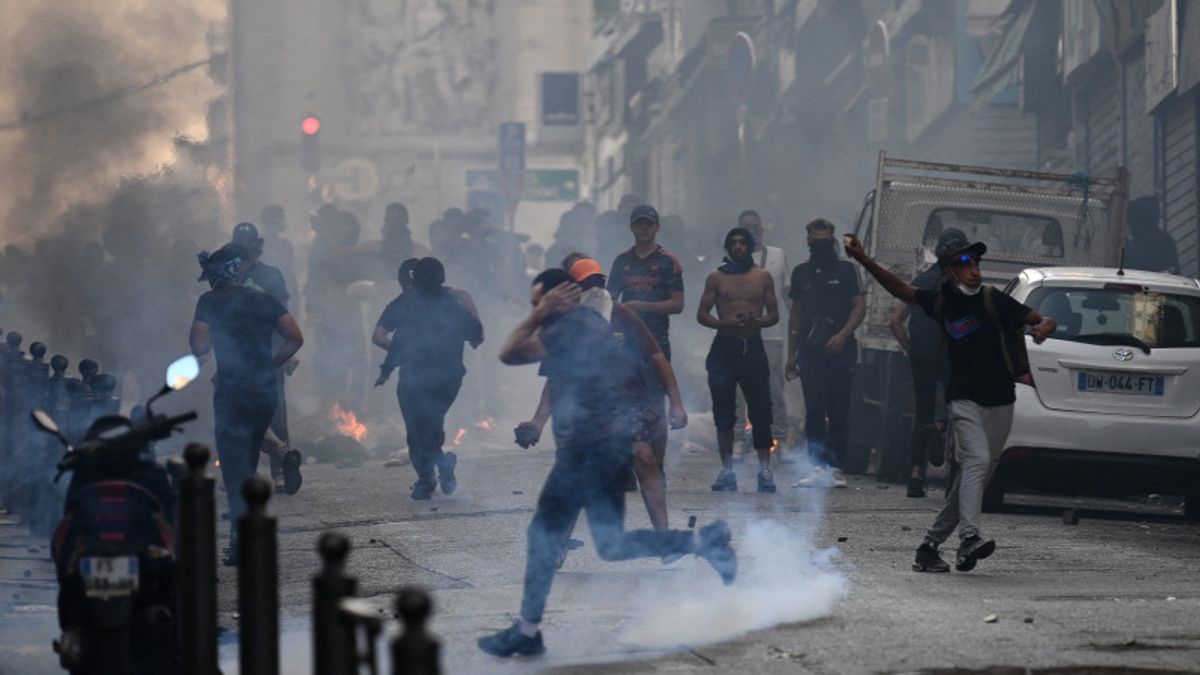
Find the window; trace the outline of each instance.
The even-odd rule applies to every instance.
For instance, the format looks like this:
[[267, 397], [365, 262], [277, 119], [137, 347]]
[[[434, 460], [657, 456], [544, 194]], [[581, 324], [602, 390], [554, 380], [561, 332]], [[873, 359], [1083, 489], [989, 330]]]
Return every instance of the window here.
[[1102, 288], [1041, 287], [1030, 294], [1026, 304], [1056, 321], [1058, 326], [1052, 338], [1097, 344], [1130, 344], [1152, 348], [1173, 348], [1200, 347], [1200, 297], [1142, 291], [1135, 286], [1123, 287], [1119, 284], [1109, 284]]
[[987, 246], [989, 255], [997, 255], [1021, 258], [1062, 258], [1064, 254], [1063, 230], [1057, 221], [1043, 216], [967, 209], [936, 209], [928, 218], [923, 235], [923, 245], [931, 250], [935, 249], [938, 237], [945, 229], [956, 228], [962, 231], [970, 242], [984, 242]]

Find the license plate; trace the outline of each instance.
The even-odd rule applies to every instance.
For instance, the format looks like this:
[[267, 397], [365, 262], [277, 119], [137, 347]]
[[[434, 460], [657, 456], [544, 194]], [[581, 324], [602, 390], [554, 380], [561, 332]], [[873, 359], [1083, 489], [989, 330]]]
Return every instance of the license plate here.
[[126, 596], [135, 592], [138, 588], [139, 570], [138, 558], [134, 556], [121, 556], [117, 557], [85, 557], [80, 560], [80, 573], [84, 583], [85, 595], [89, 597], [105, 598]]
[[1148, 375], [1102, 371], [1081, 371], [1078, 375], [1077, 390], [1081, 391], [1105, 393], [1162, 396], [1164, 392], [1164, 375]]

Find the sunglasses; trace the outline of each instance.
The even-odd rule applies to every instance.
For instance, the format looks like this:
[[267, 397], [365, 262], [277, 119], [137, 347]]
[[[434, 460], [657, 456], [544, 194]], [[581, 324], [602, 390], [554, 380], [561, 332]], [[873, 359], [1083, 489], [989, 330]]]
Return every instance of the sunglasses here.
[[973, 262], [977, 263], [981, 260], [979, 257], [972, 254], [965, 253], [955, 256], [951, 261], [951, 266], [963, 266], [971, 264]]

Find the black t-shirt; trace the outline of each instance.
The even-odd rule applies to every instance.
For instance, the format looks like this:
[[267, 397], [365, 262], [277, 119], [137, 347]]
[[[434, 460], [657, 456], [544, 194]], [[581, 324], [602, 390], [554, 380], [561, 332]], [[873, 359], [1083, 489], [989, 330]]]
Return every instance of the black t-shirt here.
[[464, 342], [478, 342], [482, 337], [482, 324], [451, 293], [444, 290], [429, 295], [412, 289], [390, 302], [376, 324], [392, 335], [392, 342], [384, 367], [387, 372], [394, 366], [400, 366], [403, 375], [417, 373], [422, 376], [451, 374], [460, 377], [466, 373], [463, 363]]
[[538, 334], [547, 354], [538, 371], [547, 378], [553, 431], [556, 445], [559, 449], [597, 442], [629, 428], [629, 421], [639, 402], [629, 396], [626, 387], [634, 374], [626, 351], [614, 337], [612, 327], [600, 314], [585, 308], [579, 308], [545, 323]]
[[[639, 301], [658, 302], [668, 300], [675, 291], [683, 291], [682, 267], [676, 256], [661, 245], [645, 258], [639, 257], [632, 248], [618, 255], [612, 264], [607, 286], [614, 299], [620, 302]], [[650, 331], [662, 350], [669, 353], [669, 316], [665, 314], [637, 312], [638, 316]]]
[[286, 307], [290, 298], [284, 276], [279, 268], [258, 261], [251, 270], [243, 284], [270, 294]]
[[1000, 326], [993, 324], [988, 317], [983, 298], [984, 290], [973, 296], [965, 296], [952, 289], [949, 282], [945, 282], [936, 290], [917, 290], [916, 303], [931, 317], [936, 317], [937, 298], [940, 293], [944, 298], [942, 309], [943, 326], [950, 362], [950, 377], [946, 392], [946, 401], [969, 400], [983, 406], [999, 406], [1015, 402], [1015, 385], [1003, 356], [1001, 328], [1015, 328], [1023, 325], [1031, 309], [995, 288], [991, 292]]
[[272, 351], [272, 337], [276, 331], [276, 321], [288, 312], [281, 302], [267, 293], [241, 285], [225, 285], [202, 294], [197, 304], [194, 320], [208, 324], [217, 363], [217, 382], [219, 387], [232, 386], [259, 386], [274, 387], [276, 375]]
[[[797, 265], [792, 272], [789, 296], [797, 306], [801, 319], [799, 336], [801, 348], [823, 348], [824, 342], [846, 324], [852, 311], [854, 298], [862, 293], [857, 273], [853, 265], [847, 261], [837, 260], [819, 266], [811, 261]], [[853, 349], [856, 343], [852, 334], [846, 344], [846, 349]], [[809, 335], [813, 336], [813, 343], [809, 345]]]
[[[912, 354], [918, 357], [932, 357], [938, 352], [942, 333], [941, 329], [934, 320], [913, 303], [910, 307], [908, 330], [911, 344]], [[911, 284], [918, 289], [931, 290], [935, 289], [943, 282], [943, 271], [939, 265], [935, 264], [919, 274]]]

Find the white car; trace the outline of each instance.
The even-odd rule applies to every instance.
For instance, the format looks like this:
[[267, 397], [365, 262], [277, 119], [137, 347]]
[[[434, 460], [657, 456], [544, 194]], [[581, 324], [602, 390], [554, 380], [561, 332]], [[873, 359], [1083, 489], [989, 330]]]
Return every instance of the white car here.
[[1183, 276], [1106, 268], [1026, 268], [1005, 289], [1013, 298], [1056, 320], [1058, 327], [1054, 335], [1039, 346], [1026, 336], [1033, 386], [1018, 384], [1013, 426], [1004, 456], [984, 499], [986, 509], [1000, 506], [1006, 486], [1025, 484], [1067, 493], [1114, 496], [1148, 492], [1185, 495], [1185, 513], [1192, 519], [1200, 515], [1200, 282]]

